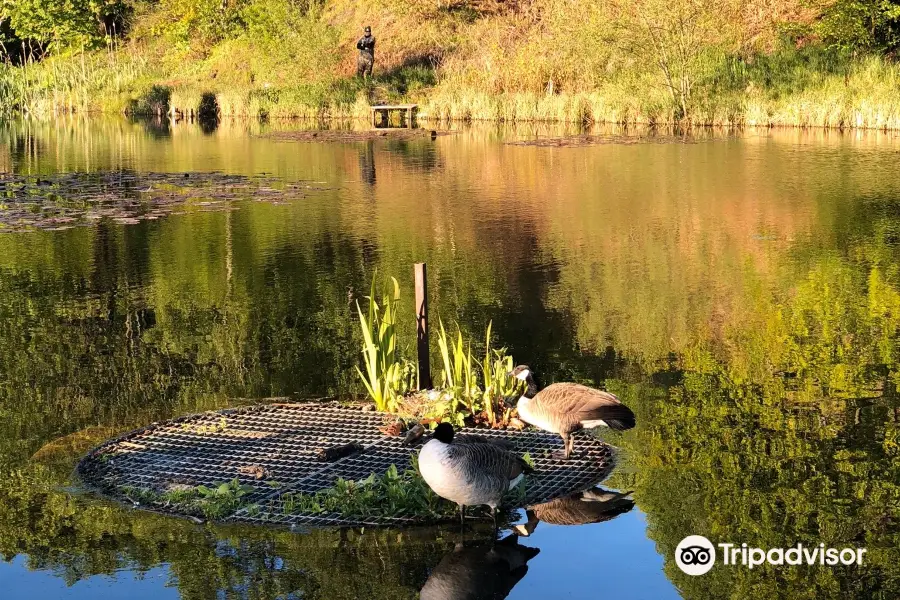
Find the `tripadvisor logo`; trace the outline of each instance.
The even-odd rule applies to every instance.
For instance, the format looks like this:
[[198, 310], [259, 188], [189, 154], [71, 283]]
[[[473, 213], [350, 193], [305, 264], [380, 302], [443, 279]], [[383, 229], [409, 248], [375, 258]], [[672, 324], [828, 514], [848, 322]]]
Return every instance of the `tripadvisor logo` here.
[[[866, 548], [826, 548], [824, 544], [805, 546], [801, 543], [791, 548], [775, 548], [766, 550], [759, 548], [750, 547], [746, 544], [720, 543], [716, 545], [720, 550], [722, 564], [729, 566], [740, 566], [752, 569], [763, 564], [778, 565], [809, 565], [834, 566], [839, 564], [862, 566]], [[707, 573], [716, 562], [716, 546], [704, 536], [690, 535], [682, 540], [676, 548], [675, 555], [676, 564], [685, 573], [691, 575], [701, 575]]]
[[706, 573], [711, 569], [715, 562], [715, 549], [712, 543], [706, 537], [697, 535], [690, 535], [682, 540], [678, 545], [675, 553], [676, 563], [681, 570], [690, 575], [701, 575]]

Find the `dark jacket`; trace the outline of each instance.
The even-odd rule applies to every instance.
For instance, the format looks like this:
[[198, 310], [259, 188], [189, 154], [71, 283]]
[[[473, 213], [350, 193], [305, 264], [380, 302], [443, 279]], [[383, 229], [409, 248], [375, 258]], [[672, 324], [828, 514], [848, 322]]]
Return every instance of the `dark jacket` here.
[[368, 34], [361, 37], [357, 43], [357, 48], [361, 51], [369, 54], [374, 56], [375, 41], [375, 37], [369, 34]]

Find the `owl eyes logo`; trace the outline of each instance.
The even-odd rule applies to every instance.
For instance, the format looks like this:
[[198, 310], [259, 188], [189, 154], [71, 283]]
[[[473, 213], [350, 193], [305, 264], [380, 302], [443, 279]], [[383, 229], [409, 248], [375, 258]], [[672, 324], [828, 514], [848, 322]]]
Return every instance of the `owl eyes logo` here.
[[707, 573], [712, 567], [715, 562], [715, 550], [713, 544], [705, 537], [696, 535], [692, 535], [683, 539], [678, 545], [675, 552], [676, 564], [685, 573], [691, 575], [701, 575]]
[[712, 557], [709, 549], [699, 546], [691, 546], [682, 549], [680, 557], [682, 563], [689, 565], [705, 565], [710, 561]]

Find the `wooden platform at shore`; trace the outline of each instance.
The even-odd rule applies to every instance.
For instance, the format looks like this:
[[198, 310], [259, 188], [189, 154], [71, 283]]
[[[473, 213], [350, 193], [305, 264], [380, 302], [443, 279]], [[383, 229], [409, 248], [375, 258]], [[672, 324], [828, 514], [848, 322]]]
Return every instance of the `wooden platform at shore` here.
[[391, 111], [405, 113], [406, 117], [406, 127], [412, 127], [418, 108], [418, 104], [399, 104], [395, 105], [377, 105], [371, 106], [372, 122], [373, 126], [378, 127], [378, 117], [383, 115], [385, 123], [389, 123], [389, 116]]

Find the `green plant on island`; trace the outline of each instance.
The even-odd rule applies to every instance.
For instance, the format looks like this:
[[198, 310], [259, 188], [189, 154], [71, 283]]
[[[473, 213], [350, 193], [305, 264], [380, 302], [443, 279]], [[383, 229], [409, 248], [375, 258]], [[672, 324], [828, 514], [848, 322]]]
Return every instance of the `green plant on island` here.
[[[458, 514], [458, 506], [437, 496], [425, 482], [418, 471], [417, 456], [413, 455], [410, 467], [401, 473], [393, 463], [382, 475], [371, 474], [364, 479], [357, 481], [338, 478], [331, 488], [324, 489], [314, 494], [288, 493], [281, 496], [281, 510], [286, 514], [309, 514], [316, 515], [330, 513], [353, 519], [386, 517], [390, 518], [409, 517], [433, 521], [437, 521], [455, 518]], [[525, 480], [507, 495], [509, 505], [518, 505], [524, 500]]]
[[203, 485], [192, 487], [177, 487], [164, 492], [132, 486], [123, 486], [118, 489], [122, 496], [137, 504], [144, 504], [191, 514], [199, 513], [210, 519], [219, 519], [230, 514], [245, 504], [247, 496], [255, 490], [252, 486], [242, 484], [236, 478], [228, 482], [214, 484], [210, 487]]
[[368, 297], [368, 311], [365, 315], [357, 300], [356, 306], [363, 338], [362, 352], [364, 361], [365, 372], [356, 367], [357, 372], [369, 395], [375, 403], [377, 409], [381, 411], [396, 410], [398, 398], [415, 387], [418, 377], [415, 364], [401, 358], [397, 345], [396, 317], [400, 296], [399, 284], [395, 278], [391, 277], [392, 289], [383, 291], [381, 305], [376, 299], [376, 279], [373, 275], [370, 293]]
[[506, 426], [511, 411], [503, 399], [515, 396], [521, 389], [522, 383], [508, 375], [514, 366], [513, 359], [504, 348], [494, 350], [491, 346], [492, 323], [488, 323], [485, 336], [483, 360], [477, 358], [471, 341], [466, 341], [458, 323], [455, 338], [451, 339], [439, 318], [438, 346], [442, 367], [440, 385], [436, 390], [412, 392], [418, 388], [419, 373], [416, 364], [402, 356], [398, 345], [397, 315], [400, 298], [399, 283], [391, 276], [390, 285], [382, 291], [380, 304], [377, 299], [376, 277], [372, 278], [366, 313], [357, 301], [356, 307], [363, 340], [362, 349], [364, 368], [355, 367], [368, 395], [379, 411], [395, 412], [415, 417], [449, 421], [462, 428], [467, 418], [496, 427]]
[[485, 338], [484, 360], [480, 362], [474, 355], [471, 342], [466, 343], [458, 323], [456, 341], [451, 342], [441, 321], [438, 341], [442, 362], [442, 393], [438, 402], [430, 408], [430, 417], [446, 419], [461, 427], [466, 417], [481, 418], [491, 427], [501, 427], [507, 424], [511, 410], [505, 403], [503, 399], [515, 396], [522, 386], [521, 382], [509, 376], [514, 366], [513, 359], [504, 348], [497, 350], [491, 348], [492, 322], [488, 323]]
[[484, 386], [481, 395], [483, 408], [489, 423], [493, 427], [507, 424], [512, 410], [510, 406], [506, 404], [506, 399], [519, 396], [524, 390], [525, 384], [519, 380], [509, 376], [515, 366], [512, 355], [507, 354], [507, 348], [493, 349], [490, 346], [492, 322], [489, 321], [485, 338], [485, 359], [481, 365], [482, 369]]
[[232, 512], [243, 504], [245, 496], [253, 492], [254, 488], [248, 485], [242, 485], [237, 478], [230, 481], [209, 487], [201, 485], [196, 488], [199, 497], [198, 504], [202, 512], [209, 518], [219, 518]]
[[[453, 417], [456, 425], [462, 426], [462, 418], [466, 413], [475, 414], [475, 398], [479, 391], [477, 386], [473, 363], [477, 362], [473, 357], [470, 343], [465, 345], [458, 323], [456, 341], [452, 342], [448, 339], [443, 322], [439, 320], [440, 331], [437, 339], [443, 365], [442, 376], [443, 391], [446, 393], [448, 414]], [[465, 412], [459, 409], [463, 407]]]
[[401, 473], [393, 463], [382, 476], [373, 473], [363, 480], [357, 481], [338, 478], [332, 487], [313, 494], [287, 493], [281, 497], [283, 512], [287, 514], [301, 513], [308, 514], [335, 513], [347, 518], [408, 517], [414, 516], [438, 520], [456, 515], [456, 507], [450, 503], [445, 502], [432, 491], [420, 476], [414, 464]]

